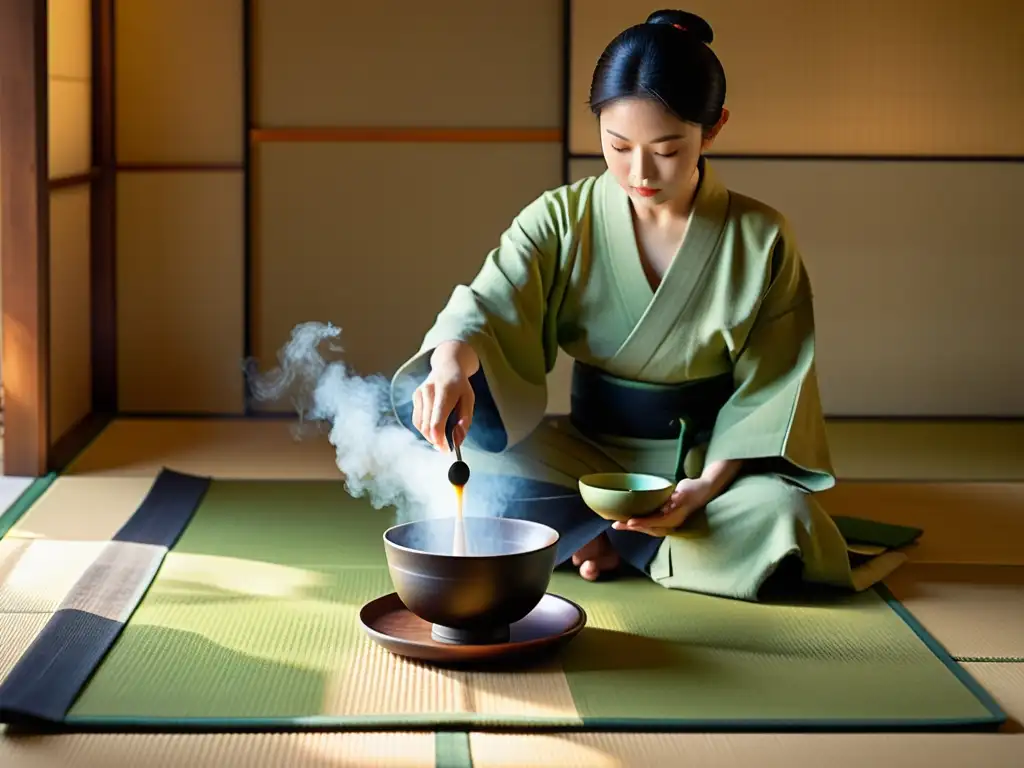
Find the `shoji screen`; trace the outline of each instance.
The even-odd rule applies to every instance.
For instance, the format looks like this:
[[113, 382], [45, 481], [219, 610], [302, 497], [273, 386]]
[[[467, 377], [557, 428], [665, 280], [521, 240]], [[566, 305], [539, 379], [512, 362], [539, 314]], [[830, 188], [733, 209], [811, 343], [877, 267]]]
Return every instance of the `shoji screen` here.
[[519, 0], [514, 3], [482, 3], [470, 1], [342, 3], [331, 0], [259, 0], [254, 3], [253, 285], [251, 323], [253, 348], [264, 368], [271, 367], [294, 325], [307, 321], [331, 322], [341, 327], [345, 360], [361, 374], [389, 374], [412, 353], [457, 282], [469, 281], [520, 208], [546, 188], [561, 183], [561, 70], [562, 8], [558, 0]]
[[119, 405], [122, 411], [240, 413], [243, 408], [242, 361], [244, 332], [244, 116], [243, 3], [238, 0], [119, 0], [116, 7], [117, 265], [117, 304]]
[[49, 398], [50, 402], [49, 439], [52, 446], [92, 411], [92, 367], [90, 271], [91, 247], [92, 115], [92, 29], [90, 0], [48, 0], [48, 65], [50, 217], [49, 275], [50, 285]]

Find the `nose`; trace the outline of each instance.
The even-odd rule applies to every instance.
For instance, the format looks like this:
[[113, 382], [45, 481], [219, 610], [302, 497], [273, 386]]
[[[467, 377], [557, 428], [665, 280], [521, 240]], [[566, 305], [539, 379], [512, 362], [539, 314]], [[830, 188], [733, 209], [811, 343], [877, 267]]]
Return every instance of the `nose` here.
[[637, 147], [634, 151], [631, 158], [630, 169], [630, 179], [632, 184], [636, 186], [641, 186], [649, 182], [653, 175], [653, 163], [650, 157], [641, 148]]

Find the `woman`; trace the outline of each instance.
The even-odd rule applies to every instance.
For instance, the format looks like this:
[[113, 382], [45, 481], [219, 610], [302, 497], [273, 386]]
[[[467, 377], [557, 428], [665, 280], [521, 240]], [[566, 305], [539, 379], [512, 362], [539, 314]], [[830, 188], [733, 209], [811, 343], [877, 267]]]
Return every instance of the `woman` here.
[[[766, 580], [785, 559], [799, 563], [805, 580], [860, 589], [881, 578], [904, 557], [895, 553], [853, 569], [843, 536], [810, 494], [834, 485], [816, 379], [811, 288], [792, 231], [782, 215], [764, 204], [724, 188], [703, 156], [727, 122], [725, 72], [710, 46], [713, 31], [704, 20], [687, 12], [661, 11], [618, 35], [600, 57], [593, 76], [590, 104], [598, 123], [607, 173], [545, 192], [520, 212], [469, 286], [458, 286], [425, 337], [419, 353], [401, 367], [392, 384], [398, 418], [443, 451], [449, 417], [473, 474], [469, 489], [483, 500], [503, 490], [511, 495], [499, 513], [543, 521], [561, 532], [559, 562], [571, 561], [588, 581], [617, 569], [624, 560], [664, 586], [755, 601]], [[662, 474], [679, 482], [660, 514], [611, 525], [583, 506], [576, 481], [585, 472], [624, 470]], [[570, 417], [546, 417], [546, 380], [560, 347], [575, 359]]]

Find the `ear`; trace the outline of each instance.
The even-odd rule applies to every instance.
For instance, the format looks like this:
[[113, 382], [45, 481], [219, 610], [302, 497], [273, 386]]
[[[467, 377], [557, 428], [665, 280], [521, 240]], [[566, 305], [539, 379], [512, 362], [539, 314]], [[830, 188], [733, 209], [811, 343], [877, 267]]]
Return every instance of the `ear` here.
[[723, 107], [721, 115], [719, 120], [709, 131], [705, 133], [702, 144], [702, 151], [706, 151], [709, 149], [728, 120], [730, 114], [728, 109]]

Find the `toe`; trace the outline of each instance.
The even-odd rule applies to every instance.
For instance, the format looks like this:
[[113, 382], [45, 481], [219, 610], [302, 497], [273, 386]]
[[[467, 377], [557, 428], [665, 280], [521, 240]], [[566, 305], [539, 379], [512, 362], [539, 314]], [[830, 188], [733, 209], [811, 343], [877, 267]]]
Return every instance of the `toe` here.
[[593, 560], [586, 560], [580, 567], [579, 572], [583, 579], [590, 581], [594, 581], [600, 576], [600, 570], [597, 565]]

